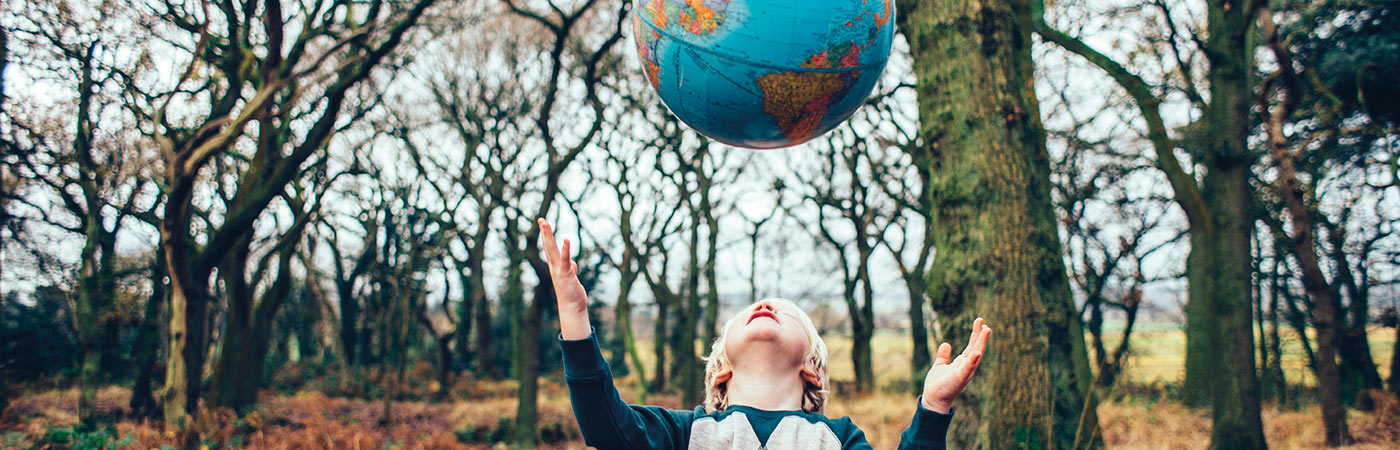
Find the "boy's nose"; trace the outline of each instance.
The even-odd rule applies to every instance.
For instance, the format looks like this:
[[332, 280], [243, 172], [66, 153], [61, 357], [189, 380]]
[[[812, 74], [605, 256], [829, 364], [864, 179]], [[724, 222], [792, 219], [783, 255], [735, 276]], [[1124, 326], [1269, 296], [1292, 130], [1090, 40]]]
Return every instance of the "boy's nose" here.
[[755, 311], [765, 310], [776, 314], [776, 307], [770, 302], [765, 300], [760, 302], [756, 304]]

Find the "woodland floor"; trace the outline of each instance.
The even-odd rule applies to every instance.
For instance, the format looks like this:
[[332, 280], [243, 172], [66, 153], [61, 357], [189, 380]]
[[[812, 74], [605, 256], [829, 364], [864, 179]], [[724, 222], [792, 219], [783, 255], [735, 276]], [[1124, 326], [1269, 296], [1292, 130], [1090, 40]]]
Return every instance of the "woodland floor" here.
[[[504, 448], [505, 428], [515, 412], [514, 398], [505, 397], [441, 403], [399, 402], [392, 405], [392, 423], [379, 425], [382, 402], [328, 397], [316, 391], [290, 396], [266, 396], [255, 412], [241, 419], [229, 414], [206, 414], [197, 424], [209, 448], [323, 449], [359, 448], [464, 449]], [[159, 425], [131, 420], [125, 407], [130, 391], [110, 386], [99, 393], [99, 409], [106, 417], [117, 419], [113, 434], [74, 437], [66, 433], [76, 424], [76, 389], [33, 392], [16, 399], [0, 422], [0, 448], [68, 448], [77, 439], [116, 448], [144, 449], [175, 445], [174, 435], [162, 432]], [[1109, 448], [1134, 449], [1205, 449], [1211, 429], [1207, 411], [1189, 409], [1170, 401], [1119, 400], [1100, 406], [1102, 435]], [[849, 416], [862, 427], [875, 449], [893, 449], [909, 419], [912, 401], [900, 395], [880, 393], [863, 398], [833, 400], [828, 415]], [[1267, 406], [1262, 417], [1271, 449], [1322, 448], [1323, 432], [1315, 405], [1290, 411]], [[1358, 444], [1349, 449], [1389, 449], [1400, 443], [1400, 403], [1391, 398], [1372, 412], [1350, 411], [1349, 424]], [[540, 421], [546, 449], [582, 449], [567, 399], [560, 386], [552, 385], [541, 400]], [[654, 397], [652, 403], [675, 407], [676, 397]]]
[[[194, 425], [210, 448], [327, 449], [505, 448], [516, 407], [513, 382], [476, 380], [459, 376], [450, 388], [452, 401], [419, 402], [437, 389], [430, 366], [422, 362], [408, 371], [411, 384], [392, 406], [390, 422], [381, 425], [383, 402], [363, 399], [378, 396], [373, 390], [349, 389], [327, 381], [326, 374], [309, 374], [295, 369], [279, 371], [272, 382], [283, 390], [265, 391], [255, 411], [240, 419], [230, 412], [204, 413]], [[1210, 433], [1209, 410], [1187, 408], [1169, 399], [1180, 376], [1182, 339], [1180, 329], [1145, 327], [1134, 334], [1134, 350], [1126, 368], [1125, 384], [1104, 395], [1111, 400], [1099, 407], [1102, 438], [1111, 449], [1205, 449]], [[11, 386], [17, 396], [0, 419], [0, 448], [119, 448], [152, 449], [175, 444], [175, 436], [155, 424], [133, 419], [126, 406], [131, 392], [124, 387], [106, 387], [98, 393], [99, 412], [114, 426], [97, 434], [75, 435], [77, 392], [66, 383], [43, 385]], [[837, 392], [827, 406], [830, 417], [851, 416], [876, 449], [894, 449], [912, 413], [914, 395], [901, 392], [910, 384], [908, 356], [910, 340], [895, 332], [880, 332], [874, 339], [876, 373], [880, 375], [878, 392], [864, 397], [849, 397]], [[1298, 342], [1285, 334], [1285, 369], [1294, 399], [1284, 404], [1270, 403], [1263, 408], [1264, 431], [1272, 449], [1322, 448], [1323, 431], [1317, 406], [1305, 386], [1313, 384], [1293, 346]], [[538, 429], [545, 449], [582, 448], [565, 388], [555, 373], [541, 382]], [[1349, 410], [1348, 421], [1358, 449], [1400, 449], [1400, 400], [1382, 394], [1371, 401], [1377, 406], [1369, 411]], [[849, 340], [830, 337], [832, 379], [850, 379]], [[1371, 333], [1372, 350], [1385, 378], [1395, 331], [1378, 328]], [[676, 395], [652, 395], [647, 402], [676, 409], [681, 405]], [[616, 382], [625, 400], [634, 401], [631, 377]], [[649, 366], [649, 350], [642, 348], [643, 364]]]

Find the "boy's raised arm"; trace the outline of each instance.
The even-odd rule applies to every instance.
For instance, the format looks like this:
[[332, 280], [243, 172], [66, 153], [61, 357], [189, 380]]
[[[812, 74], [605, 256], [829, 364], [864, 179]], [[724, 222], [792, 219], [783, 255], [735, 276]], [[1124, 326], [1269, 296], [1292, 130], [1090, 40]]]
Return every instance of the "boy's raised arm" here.
[[589, 322], [586, 293], [577, 277], [578, 267], [570, 258], [570, 242], [565, 240], [561, 249], [556, 243], [552, 228], [544, 219], [539, 219], [542, 243], [558, 305], [565, 375], [575, 416], [586, 444], [599, 449], [673, 450], [685, 448], [692, 413], [688, 411], [674, 411], [652, 406], [631, 406], [622, 401], [616, 390], [608, 365], [603, 358]]
[[939, 345], [933, 366], [928, 373], [913, 422], [901, 437], [900, 450], [945, 449], [945, 435], [951, 416], [953, 400], [968, 384], [979, 366], [992, 330], [984, 325], [982, 318], [977, 318], [974, 322], [968, 344], [960, 355], [950, 361], [952, 346], [946, 342]]
[[560, 321], [561, 337], [565, 340], [580, 340], [588, 338], [592, 333], [587, 310], [588, 299], [585, 292], [577, 277], [578, 271], [577, 264], [571, 260], [570, 240], [565, 239], [561, 250], [554, 237], [552, 228], [548, 222], [541, 218], [536, 220], [540, 228], [543, 247], [556, 297]]

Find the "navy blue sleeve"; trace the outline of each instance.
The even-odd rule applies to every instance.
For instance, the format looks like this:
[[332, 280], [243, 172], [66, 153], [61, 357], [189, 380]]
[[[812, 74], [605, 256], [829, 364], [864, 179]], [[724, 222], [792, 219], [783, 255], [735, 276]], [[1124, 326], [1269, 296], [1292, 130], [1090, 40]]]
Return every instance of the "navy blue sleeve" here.
[[842, 444], [842, 450], [873, 450], [873, 448], [866, 438], [863, 432], [847, 417], [842, 418], [831, 422], [832, 427], [840, 429], [832, 429], [840, 439]]
[[690, 428], [694, 415], [693, 411], [678, 411], [652, 406], [631, 406], [622, 401], [615, 387], [608, 365], [602, 356], [595, 335], [590, 335], [587, 339], [572, 341], [561, 339], [566, 379], [575, 416], [586, 444], [599, 449], [656, 450], [681, 450], [687, 447]]
[[929, 410], [923, 407], [921, 397], [916, 407], [916, 412], [911, 424], [902, 434], [899, 446], [899, 450], [946, 450], [946, 433], [953, 416], [953, 411], [943, 414]]

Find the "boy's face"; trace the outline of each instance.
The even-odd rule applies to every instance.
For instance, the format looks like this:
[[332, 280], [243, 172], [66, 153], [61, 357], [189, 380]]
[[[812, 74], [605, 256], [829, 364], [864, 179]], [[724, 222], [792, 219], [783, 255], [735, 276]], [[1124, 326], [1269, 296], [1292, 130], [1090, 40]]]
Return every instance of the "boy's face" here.
[[738, 364], [757, 355], [767, 364], [782, 363], [790, 363], [795, 366], [801, 366], [804, 362], [804, 356], [810, 344], [801, 317], [802, 313], [794, 304], [784, 301], [764, 300], [754, 304], [739, 313], [726, 331], [725, 350], [731, 360]]

